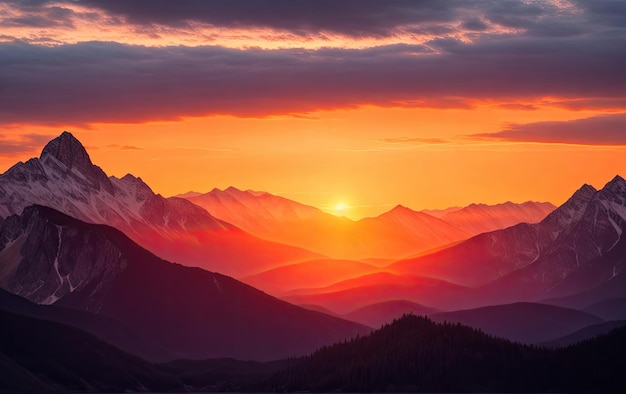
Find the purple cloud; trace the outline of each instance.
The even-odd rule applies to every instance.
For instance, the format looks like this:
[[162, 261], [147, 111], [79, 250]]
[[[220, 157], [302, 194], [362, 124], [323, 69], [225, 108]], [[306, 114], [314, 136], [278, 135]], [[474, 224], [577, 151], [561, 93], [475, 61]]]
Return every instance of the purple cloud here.
[[477, 134], [469, 137], [481, 139], [489, 139], [505, 141], [524, 142], [557, 143], [592, 145], [626, 145], [626, 113], [621, 113], [568, 121], [550, 121], [525, 124], [515, 124], [497, 133], [491, 133]]
[[580, 100], [625, 100], [626, 37], [617, 35], [613, 37], [560, 38], [514, 38], [467, 43], [437, 42], [437, 54], [428, 46], [398, 45], [357, 50], [325, 49], [314, 51], [292, 50], [230, 49], [219, 47], [170, 47], [160, 48], [96, 42], [49, 47], [19, 43], [0, 43], [0, 123], [87, 124], [97, 122], [141, 122], [149, 120], [174, 120], [181, 117], [226, 114], [238, 116], [262, 116], [291, 113], [301, 114], [321, 109], [349, 108], [364, 105], [390, 106], [469, 107], [473, 100], [498, 100], [512, 102], [550, 97]]

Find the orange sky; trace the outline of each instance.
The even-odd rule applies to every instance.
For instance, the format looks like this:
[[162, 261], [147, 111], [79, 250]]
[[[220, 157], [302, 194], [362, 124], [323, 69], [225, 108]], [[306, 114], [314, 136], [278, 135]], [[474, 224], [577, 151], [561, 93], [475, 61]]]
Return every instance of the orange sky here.
[[[463, 135], [497, 131], [507, 119], [531, 121], [577, 118], [591, 114], [557, 110], [525, 112], [486, 108], [474, 110], [435, 110], [366, 108], [344, 111], [331, 111], [312, 114], [310, 119], [287, 117], [266, 118], [204, 117], [171, 122], [131, 124], [96, 124], [91, 129], [69, 128], [86, 146], [94, 162], [102, 167], [108, 174], [120, 177], [128, 173], [142, 177], [156, 192], [169, 196], [192, 190], [204, 192], [233, 185], [241, 189], [264, 190], [330, 211], [340, 202], [349, 206], [342, 214], [355, 218], [375, 215], [400, 204], [416, 209], [441, 208], [478, 202], [493, 204], [508, 201], [521, 202], [531, 200], [561, 203], [585, 182], [600, 187], [617, 173], [626, 174], [625, 147], [482, 141], [463, 138]], [[448, 143], [417, 142], [395, 143], [384, 142], [384, 138], [406, 137], [451, 138]], [[57, 127], [28, 126], [15, 128], [10, 132], [30, 132], [54, 135], [62, 130]], [[5, 170], [17, 160], [24, 160], [38, 154], [38, 149], [17, 157], [3, 157], [1, 164]]]
[[[481, 68], [471, 71], [464, 67], [446, 72], [461, 79], [438, 93], [436, 83], [427, 91], [405, 89], [393, 79], [394, 73], [406, 70], [400, 61], [387, 76], [394, 87], [387, 92], [377, 79], [371, 89], [354, 88], [356, 81], [338, 87], [338, 94], [313, 91], [311, 99], [290, 90], [291, 84], [278, 82], [277, 90], [249, 91], [253, 101], [248, 105], [246, 87], [222, 109], [211, 110], [211, 103], [187, 111], [173, 108], [186, 92], [159, 90], [135, 103], [147, 112], [122, 114], [114, 102], [128, 93], [121, 84], [112, 99], [98, 102], [97, 107], [112, 105], [109, 112], [78, 120], [45, 113], [46, 104], [38, 102], [42, 94], [18, 86], [19, 99], [32, 100], [32, 110], [16, 107], [3, 116], [13, 119], [0, 126], [0, 168], [4, 171], [17, 161], [38, 155], [46, 136], [52, 137], [67, 129], [85, 144], [94, 162], [110, 175], [121, 176], [129, 172], [144, 179], [156, 192], [168, 196], [192, 190], [202, 192], [233, 186], [243, 189], [263, 190], [331, 211], [341, 202], [348, 206], [341, 214], [354, 218], [380, 214], [398, 203], [415, 209], [442, 208], [479, 202], [493, 204], [508, 201], [550, 201], [559, 205], [585, 182], [600, 187], [618, 173], [626, 176], [625, 143], [616, 129], [626, 108], [626, 99], [609, 83], [592, 91], [601, 81], [570, 83], [578, 78], [564, 69], [562, 86], [549, 80], [562, 77], [557, 69], [538, 78], [536, 92], [532, 75], [524, 75], [523, 66], [510, 75], [494, 70], [492, 87], [487, 74], [485, 88], [463, 87], [462, 73], [468, 72], [468, 85], [481, 76]], [[90, 9], [61, 1], [55, 6], [70, 9], [73, 20], [37, 28], [20, 23], [7, 24], [9, 14], [15, 21], [25, 11], [4, 5], [3, 49], [12, 54], [18, 44], [43, 53], [42, 64], [54, 57], [54, 51], [71, 50], [74, 44], [89, 41], [115, 41], [131, 51], [173, 51], [168, 44], [192, 49], [201, 44], [239, 50], [241, 55], [283, 56], [276, 48], [300, 48], [288, 55], [301, 62], [316, 61], [319, 66], [299, 72], [303, 75], [322, 68], [327, 55], [341, 67], [349, 57], [348, 71], [361, 64], [357, 53], [371, 58], [370, 62], [382, 61], [376, 50], [402, 51], [392, 58], [425, 63], [424, 72], [436, 73], [426, 63], [440, 55], [466, 61], [463, 53], [438, 39], [453, 40], [468, 50], [489, 50], [503, 37], [538, 45], [531, 30], [537, 24], [513, 28], [488, 15], [498, 10], [466, 9], [456, 12], [484, 22], [484, 30], [465, 28], [461, 19], [437, 19], [439, 29], [418, 32], [414, 25], [392, 26], [396, 33], [365, 36], [328, 25], [305, 36], [288, 28], [272, 28], [266, 20], [236, 29], [217, 25], [199, 19], [186, 24], [146, 22], [131, 14], [118, 15], [104, 6], [85, 17]], [[573, 9], [562, 2], [552, 2], [548, 15], [568, 24], [591, 10]], [[610, 74], [614, 64], [624, 59], [608, 57], [615, 51], [607, 43], [607, 49], [585, 70], [600, 71], [594, 78]], [[614, 125], [600, 139], [598, 131], [579, 127], [576, 121], [590, 118]], [[483, 136], [520, 127], [511, 137]], [[417, 50], [423, 46], [426, 54], [410, 53], [398, 45], [410, 45]], [[589, 24], [589, 33], [583, 39], [592, 39], [599, 26]], [[51, 21], [56, 16], [43, 7], [39, 12]], [[38, 89], [45, 85], [45, 75], [38, 71]], [[256, 68], [245, 63], [244, 68], [270, 70], [261, 64]], [[517, 73], [527, 81], [516, 87]], [[228, 73], [241, 65], [229, 63]], [[371, 82], [366, 77], [357, 81], [362, 85]], [[550, 87], [544, 90], [541, 77]], [[26, 73], [28, 67], [15, 67]]]

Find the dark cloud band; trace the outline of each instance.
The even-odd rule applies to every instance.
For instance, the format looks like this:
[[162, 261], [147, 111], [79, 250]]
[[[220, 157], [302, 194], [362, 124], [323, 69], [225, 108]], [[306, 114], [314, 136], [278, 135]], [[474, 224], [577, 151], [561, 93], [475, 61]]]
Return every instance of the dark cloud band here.
[[626, 39], [616, 37], [597, 39], [519, 39], [497, 40], [474, 44], [450, 43], [437, 44], [441, 53], [428, 53], [429, 49], [421, 46], [400, 45], [359, 50], [240, 50], [217, 47], [174, 47], [156, 48], [97, 42], [47, 47], [20, 43], [0, 44], [0, 123], [42, 122], [60, 123], [131, 122], [217, 114], [229, 114], [239, 116], [261, 116], [370, 105], [397, 106], [461, 107], [465, 101], [488, 99], [514, 101], [547, 97], [582, 99], [625, 100], [626, 85], [623, 71], [626, 67]]

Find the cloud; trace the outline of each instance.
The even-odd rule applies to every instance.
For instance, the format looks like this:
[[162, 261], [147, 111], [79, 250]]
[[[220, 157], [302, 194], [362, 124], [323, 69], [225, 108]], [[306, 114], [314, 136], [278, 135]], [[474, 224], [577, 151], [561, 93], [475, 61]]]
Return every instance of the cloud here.
[[66, 27], [74, 27], [72, 20], [75, 12], [67, 8], [52, 6], [54, 7], [43, 7], [38, 9], [36, 13], [25, 12], [17, 16], [0, 19], [0, 26], [11, 27], [19, 27], [40, 28], [57, 27], [61, 26]]
[[271, 28], [304, 35], [309, 33], [330, 32], [353, 36], [385, 36], [393, 34], [393, 30], [399, 26], [429, 22], [443, 22], [452, 21], [458, 12], [456, 2], [448, 0], [381, 0], [262, 0], [187, 0], [183, 3], [166, 0], [83, 0], [81, 4], [100, 9], [114, 16], [124, 17], [128, 22], [143, 25], [156, 24], [178, 26], [184, 26], [191, 21], [204, 23], [223, 28]]
[[626, 19], [624, 19], [624, 15], [626, 15], [626, 2], [619, 0], [596, 0], [592, 1], [582, 0], [574, 0], [574, 3], [588, 15], [591, 20], [607, 25], [617, 27], [626, 27]]
[[527, 102], [544, 98], [626, 100], [626, 80], [622, 71], [626, 68], [626, 36], [597, 36], [583, 38], [521, 38], [497, 39], [472, 43], [448, 43], [437, 53], [430, 52], [422, 45], [399, 45], [361, 49], [284, 50], [234, 49], [219, 47], [145, 47], [103, 42], [90, 42], [47, 47], [18, 42], [0, 44], [0, 123], [86, 124], [100, 122], [142, 122], [152, 120], [175, 120], [184, 117], [222, 114], [247, 117], [287, 114], [303, 114], [322, 109], [353, 108], [364, 105], [387, 106], [462, 107], [475, 100], [492, 100], [510, 102]]
[[55, 23], [53, 12], [47, 21], [40, 17], [55, 7], [79, 8], [88, 13], [105, 14], [117, 24], [136, 25], [138, 29], [167, 26], [193, 33], [198, 24], [224, 29], [273, 29], [304, 37], [311, 35], [330, 33], [359, 38], [370, 37], [391, 37], [403, 31], [424, 34], [447, 35], [464, 29], [470, 32], [483, 32], [494, 26], [509, 29], [523, 30], [535, 35], [579, 35], [588, 31], [591, 24], [613, 26], [626, 11], [620, 5], [605, 5], [571, 4], [566, 1], [482, 0], [383, 0], [227, 0], [187, 0], [180, 2], [165, 0], [44, 0], [40, 1], [24, 0], [0, 0], [0, 4], [5, 3], [10, 5], [18, 19], [5, 22], [33, 26], [43, 23]]
[[515, 103], [504, 103], [502, 104], [498, 104], [498, 107], [505, 109], [523, 111], [534, 111], [538, 109], [538, 107], [534, 105], [529, 104]]
[[32, 154], [40, 151], [44, 145], [57, 136], [51, 135], [29, 134], [24, 134], [17, 136], [9, 136], [0, 134], [0, 156], [12, 158], [26, 154]]
[[421, 144], [442, 144], [449, 143], [450, 140], [443, 138], [414, 137], [393, 137], [391, 138], [387, 138], [376, 140], [378, 142], [394, 144], [412, 144], [416, 143]]
[[9, 3], [11, 12], [7, 12], [0, 14], [0, 26], [7, 27], [44, 28], [59, 27], [74, 28], [73, 19], [75, 15], [74, 11], [68, 8], [52, 5], [44, 1], [40, 2], [26, 1], [4, 1], [4, 3]]
[[129, 145], [109, 144], [105, 146], [108, 148], [113, 148], [123, 150], [142, 150], [144, 149], [136, 146]]
[[616, 111], [623, 110], [626, 106], [626, 97], [618, 97], [608, 98], [601, 97], [597, 98], [590, 98], [549, 101], [545, 101], [545, 104], [570, 110], [577, 111], [589, 110]]
[[471, 138], [518, 142], [562, 143], [569, 144], [594, 145], [626, 145], [626, 113], [621, 113], [568, 121], [550, 121], [525, 124], [514, 124], [499, 132], [479, 134], [468, 136]]

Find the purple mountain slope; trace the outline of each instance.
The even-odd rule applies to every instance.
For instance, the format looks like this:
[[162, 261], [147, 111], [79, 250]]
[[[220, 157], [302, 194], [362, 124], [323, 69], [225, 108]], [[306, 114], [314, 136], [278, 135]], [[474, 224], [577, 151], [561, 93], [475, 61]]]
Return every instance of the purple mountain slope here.
[[369, 332], [364, 326], [286, 303], [226, 276], [196, 268], [185, 267], [162, 260], [137, 245], [119, 231], [108, 226], [88, 224], [46, 207], [32, 206], [25, 209], [22, 215], [12, 215], [4, 222], [0, 231], [0, 287], [36, 303], [87, 311], [116, 320], [148, 340], [160, 345], [176, 358], [230, 357], [265, 360], [307, 353], [320, 346]]

